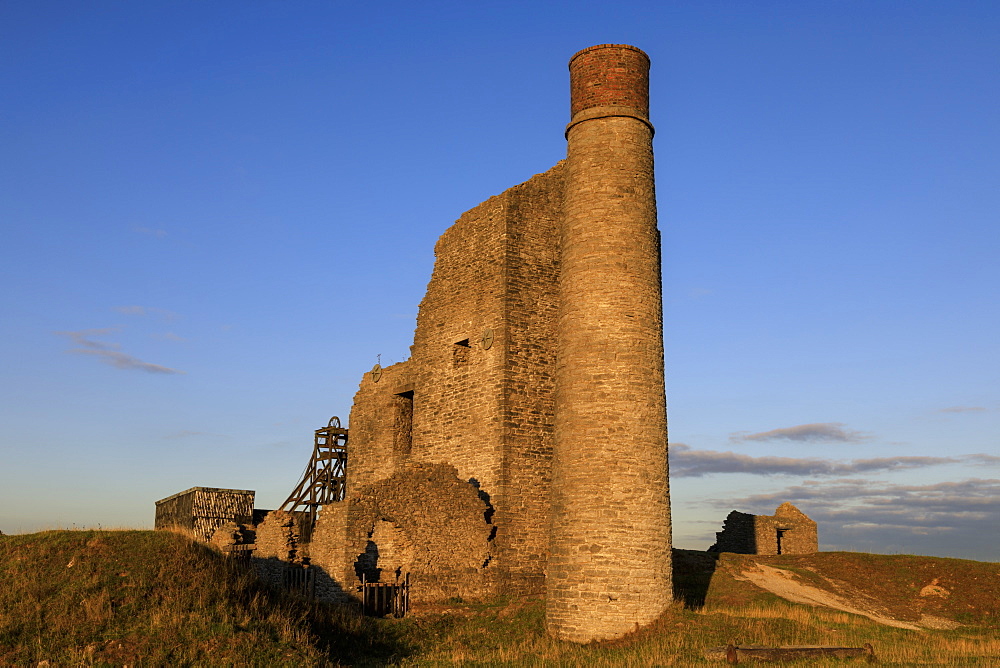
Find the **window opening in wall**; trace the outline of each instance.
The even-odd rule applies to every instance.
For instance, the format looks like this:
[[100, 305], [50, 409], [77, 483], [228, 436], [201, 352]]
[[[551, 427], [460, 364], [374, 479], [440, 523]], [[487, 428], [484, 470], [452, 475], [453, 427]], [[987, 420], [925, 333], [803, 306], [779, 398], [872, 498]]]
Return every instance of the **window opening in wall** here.
[[396, 394], [395, 405], [394, 434], [393, 444], [395, 452], [406, 455], [410, 453], [412, 448], [412, 428], [414, 391], [407, 391]]
[[465, 339], [455, 343], [453, 347], [453, 368], [463, 367], [467, 365], [469, 361], [469, 357], [471, 348], [469, 339]]

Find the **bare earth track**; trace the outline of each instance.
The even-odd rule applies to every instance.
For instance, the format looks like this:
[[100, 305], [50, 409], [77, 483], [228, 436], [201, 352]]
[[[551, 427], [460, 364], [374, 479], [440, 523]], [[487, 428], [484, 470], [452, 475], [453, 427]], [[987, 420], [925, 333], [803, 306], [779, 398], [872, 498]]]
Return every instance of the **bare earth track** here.
[[716, 554], [714, 565], [707, 570], [711, 579], [708, 598], [717, 601], [727, 598], [726, 590], [737, 583], [780, 597], [790, 602], [825, 608], [863, 616], [880, 624], [906, 630], [953, 630], [965, 627], [999, 628], [1000, 624], [995, 605], [1000, 598], [1000, 563], [907, 555], [876, 555], [846, 552], [819, 552], [806, 555], [763, 556], [728, 553]]
[[[737, 578], [748, 581], [757, 586], [792, 602], [830, 608], [867, 617], [879, 623], [899, 628], [918, 630], [923, 628], [942, 629], [958, 628], [962, 624], [932, 615], [922, 615], [918, 622], [911, 622], [895, 619], [869, 596], [843, 583], [837, 583], [824, 577], [831, 587], [843, 591], [847, 597], [843, 597], [797, 580], [794, 573], [759, 563], [741, 573]], [[867, 605], [858, 608], [858, 601], [865, 601]]]

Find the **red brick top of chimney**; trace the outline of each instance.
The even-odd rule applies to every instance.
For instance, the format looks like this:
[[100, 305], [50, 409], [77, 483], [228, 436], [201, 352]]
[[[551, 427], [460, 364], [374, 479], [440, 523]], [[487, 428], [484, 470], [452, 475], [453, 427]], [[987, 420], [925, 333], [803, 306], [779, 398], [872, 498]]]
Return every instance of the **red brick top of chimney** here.
[[635, 110], [641, 117], [648, 118], [649, 97], [648, 86], [649, 58], [644, 52], [634, 46], [618, 44], [603, 44], [589, 47], [578, 52], [569, 61], [571, 84], [571, 113], [574, 117], [580, 111], [594, 107], [628, 107]]

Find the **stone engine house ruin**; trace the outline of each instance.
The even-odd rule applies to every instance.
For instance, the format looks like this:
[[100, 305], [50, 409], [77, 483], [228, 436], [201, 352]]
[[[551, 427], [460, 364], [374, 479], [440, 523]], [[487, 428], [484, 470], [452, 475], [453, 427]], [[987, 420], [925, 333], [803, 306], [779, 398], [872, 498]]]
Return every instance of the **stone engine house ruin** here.
[[494, 593], [546, 593], [548, 629], [562, 637], [579, 641], [620, 636], [656, 618], [671, 600], [671, 549], [662, 335], [659, 233], [656, 226], [651, 124], [648, 117], [648, 58], [641, 50], [626, 45], [600, 45], [578, 52], [570, 61], [571, 105], [567, 160], [465, 212], [437, 241], [433, 274], [419, 309], [410, 360], [366, 373], [351, 409], [346, 499], [323, 507], [313, 533], [309, 556], [347, 591], [365, 579], [392, 579], [410, 573], [413, 601], [459, 596], [475, 598]]
[[[351, 409], [342, 500], [326, 501], [314, 521], [309, 513], [272, 512], [256, 528], [255, 558], [309, 564], [321, 573], [315, 591], [330, 599], [356, 598], [361, 583], [407, 581], [413, 602], [503, 594], [545, 594], [547, 628], [558, 637], [579, 642], [619, 637], [656, 619], [671, 601], [671, 528], [668, 483], [659, 233], [656, 222], [651, 125], [648, 114], [648, 56], [629, 45], [599, 45], [580, 51], [570, 59], [571, 117], [566, 129], [567, 157], [551, 168], [467, 211], [437, 240], [433, 273], [420, 307], [409, 360], [365, 373]], [[325, 458], [318, 440], [313, 460]]]
[[773, 516], [753, 515], [733, 510], [724, 521], [723, 530], [716, 534], [717, 539], [715, 544], [708, 549], [712, 552], [727, 552], [764, 555], [797, 554], [810, 554], [818, 551], [817, 524], [792, 504], [785, 502], [778, 507]]

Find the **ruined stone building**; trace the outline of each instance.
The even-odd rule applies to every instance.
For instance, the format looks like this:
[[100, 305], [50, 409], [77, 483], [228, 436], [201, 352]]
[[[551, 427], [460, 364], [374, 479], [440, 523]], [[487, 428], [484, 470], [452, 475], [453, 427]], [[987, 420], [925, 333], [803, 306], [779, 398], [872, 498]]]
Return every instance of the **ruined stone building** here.
[[[287, 564], [307, 563], [319, 574], [315, 590], [330, 600], [356, 597], [361, 582], [394, 582], [406, 577], [413, 602], [507, 594], [545, 594], [547, 628], [559, 637], [579, 642], [618, 637], [656, 619], [671, 601], [671, 542], [663, 352], [659, 233], [656, 224], [651, 125], [648, 115], [648, 56], [634, 46], [601, 44], [581, 51], [570, 59], [571, 109], [566, 160], [464, 213], [437, 241], [432, 278], [419, 308], [410, 359], [363, 375], [350, 415], [343, 500], [323, 505], [315, 524], [303, 515], [274, 510], [256, 527], [254, 557], [278, 578]], [[234, 524], [219, 528], [220, 543], [239, 542], [242, 530]], [[344, 456], [342, 450], [316, 448], [313, 462]]]
[[817, 524], [792, 504], [785, 502], [778, 507], [773, 516], [747, 514], [734, 510], [726, 518], [722, 531], [716, 534], [716, 542], [708, 551], [766, 555], [793, 554], [810, 554], [818, 551]]
[[548, 629], [576, 642], [620, 636], [655, 619], [671, 601], [671, 547], [662, 335], [659, 234], [656, 226], [651, 125], [648, 116], [648, 56], [631, 45], [600, 45], [579, 51], [570, 61], [571, 103], [567, 158], [546, 172], [491, 198], [461, 216], [437, 241], [434, 271], [419, 310], [410, 360], [365, 373], [351, 410], [346, 500], [325, 506], [312, 533], [308, 556], [345, 592], [352, 592], [361, 579], [391, 579], [408, 572], [414, 601], [459, 596], [470, 599], [499, 592], [546, 594]]

